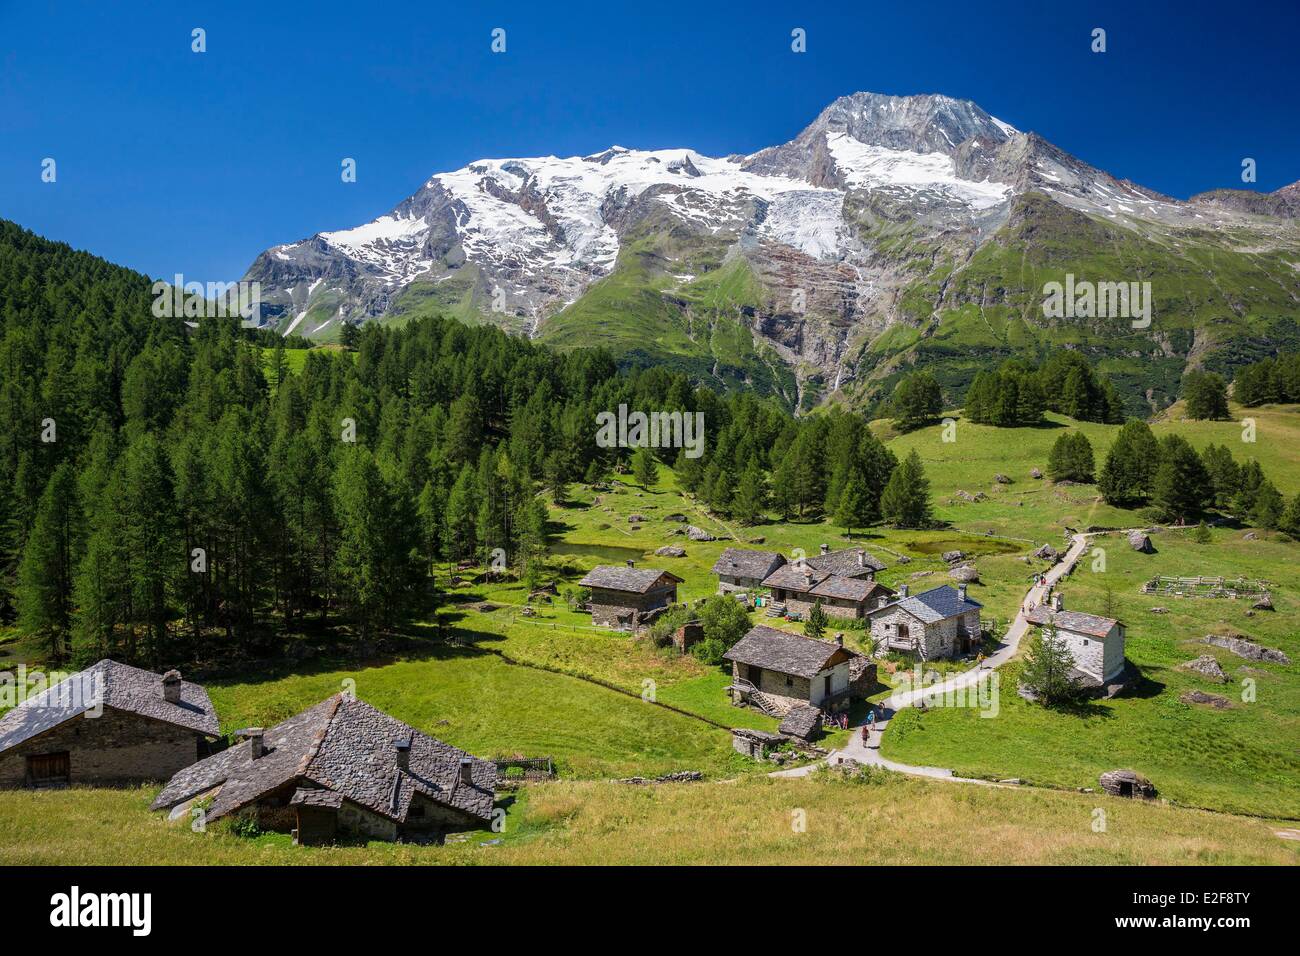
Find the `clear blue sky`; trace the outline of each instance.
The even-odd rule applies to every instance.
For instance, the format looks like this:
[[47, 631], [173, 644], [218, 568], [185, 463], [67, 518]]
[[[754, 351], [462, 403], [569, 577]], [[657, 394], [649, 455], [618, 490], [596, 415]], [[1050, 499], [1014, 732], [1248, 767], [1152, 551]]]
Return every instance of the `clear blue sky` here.
[[[614, 143], [632, 147], [687, 146], [712, 155], [747, 152], [790, 139], [834, 97], [860, 89], [895, 94], [937, 92], [970, 99], [1021, 129], [1032, 130], [1096, 166], [1177, 197], [1218, 186], [1239, 187], [1242, 157], [1258, 160], [1258, 189], [1272, 190], [1300, 178], [1300, 72], [1295, 57], [1300, 11], [1295, 0], [1240, 3], [893, 2], [755, 3], [568, 4], [563, 12], [542, 12], [539, 4], [317, 1], [293, 11], [277, 2], [61, 2], [0, 0], [0, 216], [155, 276], [233, 280], [264, 247], [368, 221], [416, 190], [431, 175], [485, 156], [592, 153]], [[340, 182], [341, 158], [357, 159], [358, 183]], [[1092, 28], [1108, 31], [1108, 53], [1089, 52]], [[808, 53], [790, 52], [790, 30], [807, 29]], [[490, 53], [492, 28], [507, 29], [507, 53]], [[56, 185], [39, 181], [44, 157], [58, 161]], [[207, 53], [192, 54], [190, 30], [207, 29]]]

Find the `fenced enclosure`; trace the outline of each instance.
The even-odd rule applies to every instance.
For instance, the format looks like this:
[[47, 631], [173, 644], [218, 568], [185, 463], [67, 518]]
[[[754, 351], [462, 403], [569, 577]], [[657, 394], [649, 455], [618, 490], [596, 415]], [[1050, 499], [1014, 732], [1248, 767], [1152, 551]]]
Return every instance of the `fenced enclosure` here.
[[1159, 594], [1179, 597], [1258, 600], [1271, 595], [1272, 586], [1270, 582], [1243, 578], [1227, 579], [1221, 576], [1200, 576], [1190, 577], [1158, 576], [1143, 584], [1141, 591], [1148, 594]]
[[499, 782], [531, 782], [553, 780], [557, 777], [553, 758], [549, 756], [532, 758], [518, 757], [499, 757], [494, 759]]

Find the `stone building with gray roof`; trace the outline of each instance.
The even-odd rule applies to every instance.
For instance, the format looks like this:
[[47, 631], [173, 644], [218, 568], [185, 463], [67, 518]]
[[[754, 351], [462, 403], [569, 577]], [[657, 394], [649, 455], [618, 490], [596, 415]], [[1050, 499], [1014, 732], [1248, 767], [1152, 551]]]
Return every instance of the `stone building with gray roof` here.
[[833, 551], [825, 544], [821, 544], [819, 554], [806, 559], [807, 563], [815, 569], [824, 571], [844, 577], [869, 579], [874, 577], [875, 573], [885, 569], [886, 565], [862, 548], [847, 548]]
[[878, 654], [895, 651], [911, 654], [921, 660], [953, 657], [967, 652], [980, 637], [981, 629], [980, 618], [981, 604], [968, 597], [966, 584], [955, 587], [944, 585], [910, 596], [906, 585], [901, 586], [895, 600], [885, 602], [867, 612], [872, 638]]
[[50, 787], [74, 784], [122, 784], [165, 779], [208, 754], [209, 741], [219, 734], [218, 720], [205, 688], [183, 680], [178, 672], [156, 673], [105, 659], [23, 701], [0, 718], [0, 787]]
[[650, 568], [635, 568], [630, 561], [626, 566], [604, 565], [595, 567], [578, 584], [589, 589], [591, 593], [590, 603], [593, 625], [620, 630], [635, 630], [648, 623], [661, 612], [677, 601], [677, 586], [684, 580], [665, 570]]
[[1079, 684], [1090, 689], [1123, 682], [1125, 669], [1125, 626], [1117, 619], [1064, 609], [1061, 592], [1054, 592], [1049, 603], [1037, 606], [1027, 616], [1028, 623], [1041, 628], [1050, 628], [1062, 640], [1074, 659], [1075, 669], [1071, 676]]
[[174, 775], [155, 800], [152, 809], [169, 811], [172, 818], [186, 816], [196, 802], [203, 801], [206, 822], [237, 814], [253, 820], [264, 829], [293, 832], [300, 843], [328, 842], [338, 835], [383, 839], [436, 839], [447, 832], [482, 828], [492, 821], [496, 779], [496, 765], [443, 743], [361, 701], [339, 693], [265, 731], [253, 727], [240, 732], [241, 742]]
[[725, 548], [711, 569], [718, 578], [718, 593], [746, 591], [759, 587], [768, 576], [787, 563], [786, 558], [777, 552], [753, 549]]
[[734, 703], [752, 703], [767, 712], [784, 717], [799, 705], [808, 705], [825, 710], [837, 710], [848, 706], [850, 690], [850, 660], [854, 655], [840, 643], [820, 640], [762, 625], [756, 625], [722, 656], [732, 664], [732, 683], [729, 689]]
[[849, 577], [814, 567], [810, 560], [783, 565], [761, 583], [771, 591], [773, 600], [785, 606], [788, 612], [805, 617], [816, 603], [820, 603], [827, 615], [843, 618], [863, 618], [870, 607], [892, 597], [895, 592], [871, 578]]

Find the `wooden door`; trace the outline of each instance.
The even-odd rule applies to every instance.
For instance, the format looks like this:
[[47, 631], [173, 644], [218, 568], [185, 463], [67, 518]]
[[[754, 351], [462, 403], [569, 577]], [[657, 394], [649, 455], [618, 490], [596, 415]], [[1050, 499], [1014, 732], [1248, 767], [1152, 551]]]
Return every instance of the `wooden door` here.
[[30, 785], [36, 787], [45, 787], [65, 785], [70, 782], [70, 754], [65, 752], [27, 756], [27, 772]]

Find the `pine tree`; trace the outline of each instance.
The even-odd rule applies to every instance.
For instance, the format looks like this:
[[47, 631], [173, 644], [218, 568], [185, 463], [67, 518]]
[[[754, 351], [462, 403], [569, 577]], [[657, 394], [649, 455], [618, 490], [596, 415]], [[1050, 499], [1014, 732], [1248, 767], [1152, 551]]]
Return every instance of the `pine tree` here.
[[1230, 418], [1226, 390], [1226, 384], [1223, 378], [1217, 374], [1197, 371], [1187, 374], [1183, 381], [1183, 395], [1188, 416], [1194, 419], [1226, 420]]
[[942, 410], [941, 388], [932, 374], [927, 371], [920, 371], [904, 377], [897, 385], [891, 400], [891, 408], [894, 419], [899, 428], [906, 431], [919, 427], [938, 417]]
[[806, 636], [816, 639], [822, 639], [828, 624], [828, 618], [819, 599], [814, 603], [804, 624], [804, 632]]
[[881, 513], [884, 521], [897, 527], [913, 529], [927, 527], [931, 522], [931, 508], [929, 498], [929, 483], [918, 455], [914, 449], [905, 460], [894, 470], [882, 495], [881, 504]]
[[1047, 707], [1058, 707], [1072, 703], [1080, 697], [1080, 688], [1069, 676], [1075, 665], [1073, 657], [1064, 641], [1050, 628], [1045, 627], [1032, 640], [1021, 671], [1021, 683], [1032, 692], [1035, 697]]
[[732, 506], [732, 514], [740, 521], [748, 525], [752, 525], [760, 521], [765, 515], [767, 500], [767, 493], [765, 479], [756, 457], [751, 459], [743, 474], [737, 487]]
[[1157, 508], [1164, 520], [1185, 520], [1198, 518], [1214, 494], [1209, 477], [1201, 458], [1180, 435], [1166, 435], [1160, 442], [1160, 463], [1156, 471], [1153, 484], [1152, 504]]
[[1285, 512], [1286, 505], [1282, 497], [1272, 482], [1266, 479], [1260, 486], [1256, 495], [1254, 505], [1250, 513], [1250, 520], [1253, 525], [1265, 530], [1274, 530], [1278, 528]]
[[850, 539], [854, 528], [865, 528], [875, 517], [875, 509], [867, 484], [860, 467], [855, 466], [849, 472], [839, 498], [838, 506], [834, 515], [835, 522], [844, 528]]
[[1048, 476], [1054, 481], [1070, 481], [1088, 483], [1093, 482], [1094, 458], [1091, 444], [1082, 432], [1074, 431], [1065, 433], [1058, 437], [1050, 452], [1047, 469]]
[[443, 552], [454, 561], [462, 560], [475, 553], [478, 544], [476, 537], [476, 501], [479, 494], [474, 470], [466, 464], [461, 470], [448, 496], [443, 533]]
[[25, 548], [19, 572], [18, 607], [20, 629], [40, 637], [48, 654], [56, 661], [64, 658], [70, 647], [73, 576], [73, 557], [79, 550], [82, 520], [74, 467], [66, 461], [55, 469], [38, 503], [34, 523]]
[[1132, 419], [1123, 425], [1110, 449], [1098, 479], [1099, 490], [1106, 502], [1119, 507], [1132, 507], [1145, 503], [1151, 496], [1155, 471], [1159, 460], [1159, 446], [1149, 426], [1143, 421]]
[[632, 474], [635, 482], [649, 492], [658, 480], [658, 466], [653, 453], [647, 448], [637, 448], [632, 457]]

